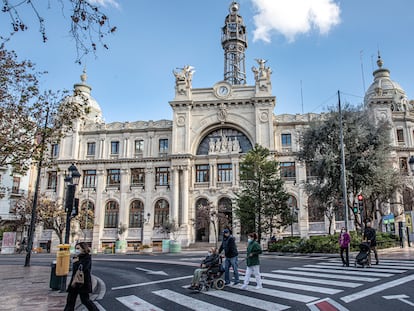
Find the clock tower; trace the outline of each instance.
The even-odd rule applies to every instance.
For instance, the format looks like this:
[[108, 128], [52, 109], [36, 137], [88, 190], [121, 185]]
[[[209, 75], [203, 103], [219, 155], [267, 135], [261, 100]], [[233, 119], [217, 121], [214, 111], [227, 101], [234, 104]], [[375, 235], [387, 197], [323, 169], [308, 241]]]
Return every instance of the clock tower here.
[[247, 47], [247, 42], [246, 29], [242, 17], [238, 15], [239, 5], [236, 1], [233, 1], [229, 8], [229, 13], [225, 19], [225, 24], [222, 30], [222, 40], [221, 40], [225, 58], [224, 67], [224, 81], [225, 81], [233, 85], [242, 85], [246, 84], [245, 55], [245, 50]]

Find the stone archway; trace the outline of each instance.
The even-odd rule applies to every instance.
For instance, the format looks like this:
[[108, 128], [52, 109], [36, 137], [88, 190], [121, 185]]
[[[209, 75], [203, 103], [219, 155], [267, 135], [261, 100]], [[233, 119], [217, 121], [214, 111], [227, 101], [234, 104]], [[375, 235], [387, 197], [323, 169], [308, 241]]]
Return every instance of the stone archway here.
[[195, 242], [209, 242], [210, 230], [210, 208], [208, 200], [205, 198], [199, 198], [195, 204], [195, 209], [196, 213], [195, 218]]

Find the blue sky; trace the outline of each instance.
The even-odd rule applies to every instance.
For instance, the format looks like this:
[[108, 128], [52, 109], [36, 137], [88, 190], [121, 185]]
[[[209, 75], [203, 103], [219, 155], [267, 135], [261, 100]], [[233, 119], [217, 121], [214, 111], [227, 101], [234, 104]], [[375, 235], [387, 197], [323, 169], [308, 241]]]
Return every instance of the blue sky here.
[[[173, 100], [175, 80], [171, 71], [187, 64], [194, 67], [193, 88], [210, 87], [223, 79], [224, 57], [220, 41], [221, 31], [231, 0], [95, 0], [103, 5], [113, 25], [117, 26], [117, 32], [108, 38], [109, 50], [98, 49], [97, 57], [89, 55], [83, 59], [84, 65], [75, 64], [76, 54], [74, 44], [69, 35], [69, 20], [63, 18], [59, 8], [54, 7], [58, 1], [49, 1], [50, 7], [40, 0], [39, 11], [46, 20], [46, 29], [49, 40], [44, 44], [33, 20], [29, 31], [16, 34], [5, 47], [15, 50], [20, 58], [33, 60], [38, 70], [45, 70], [49, 73], [42, 78], [42, 87], [46, 89], [72, 89], [73, 84], [81, 81], [79, 77], [85, 64], [93, 96], [101, 106], [105, 122], [147, 120], [172, 119], [172, 111], [168, 102]], [[392, 79], [399, 83], [405, 90], [409, 99], [414, 99], [414, 84], [412, 78], [414, 64], [412, 32], [413, 24], [414, 0], [348, 0], [344, 1], [324, 0], [239, 0], [240, 11], [248, 30], [248, 47], [246, 53], [247, 83], [252, 85], [254, 81], [250, 68], [256, 64], [254, 58], [264, 58], [273, 71], [272, 77], [273, 93], [277, 99], [275, 114], [319, 112], [336, 103], [336, 93], [339, 89], [343, 94], [342, 100], [357, 104], [362, 103], [364, 92], [372, 82], [372, 73], [376, 66], [378, 48], [386, 68], [390, 69]], [[8, 27], [7, 16], [3, 14], [0, 20], [0, 28]]]

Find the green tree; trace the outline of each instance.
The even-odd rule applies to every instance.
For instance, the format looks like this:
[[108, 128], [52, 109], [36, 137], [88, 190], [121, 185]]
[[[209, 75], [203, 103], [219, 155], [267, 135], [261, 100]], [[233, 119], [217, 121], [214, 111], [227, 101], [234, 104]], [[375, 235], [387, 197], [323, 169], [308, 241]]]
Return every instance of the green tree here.
[[16, 54], [7, 50], [0, 44], [0, 153], [0, 166], [12, 166], [15, 172], [24, 173], [33, 162], [39, 162], [43, 152], [48, 144], [58, 142], [64, 133], [72, 129], [73, 121], [81, 115], [81, 107], [63, 99], [66, 95], [67, 91], [48, 91], [40, 92], [38, 79], [43, 73], [36, 71], [34, 64], [29, 61], [19, 61]]
[[279, 228], [290, 223], [291, 219], [291, 213], [287, 203], [289, 196], [284, 187], [284, 183], [279, 174], [279, 163], [273, 158], [268, 149], [256, 144], [254, 148], [248, 152], [240, 164], [240, 189], [236, 196], [236, 203], [235, 212], [240, 221], [243, 225], [244, 233], [256, 231], [260, 238], [263, 233], [270, 234], [273, 228]]
[[[364, 197], [365, 217], [373, 218], [375, 213], [375, 203], [387, 202], [400, 184], [398, 174], [389, 164], [390, 146], [390, 126], [384, 119], [375, 121], [369, 111], [360, 107], [351, 107], [346, 104], [342, 112], [345, 155], [346, 176], [349, 210], [353, 213], [351, 198], [356, 198], [358, 194], [362, 193]], [[306, 163], [307, 172], [306, 191], [315, 200], [326, 215], [332, 214], [332, 209], [337, 209], [337, 202], [342, 199], [339, 113], [332, 108], [321, 119], [311, 122], [309, 126], [302, 134], [300, 145], [301, 149], [297, 156], [298, 160]], [[355, 216], [356, 226], [361, 225], [360, 219]]]
[[[98, 43], [104, 48], [108, 50], [108, 46], [104, 39], [109, 34], [116, 32], [116, 27], [112, 27], [107, 16], [102, 9], [107, 3], [114, 7], [118, 7], [118, 3], [113, 0], [102, 1], [82, 0], [60, 0], [52, 1], [32, 0], [28, 1], [6, 0], [2, 2], [2, 9], [0, 12], [4, 13], [10, 22], [10, 29], [3, 29], [0, 33], [0, 40], [6, 41], [10, 40], [11, 36], [19, 32], [27, 31], [34, 27], [38, 29], [41, 35], [41, 40], [45, 43], [48, 39], [46, 27], [46, 20], [53, 17], [46, 17], [48, 12], [50, 16], [61, 14], [62, 19], [68, 19], [68, 30], [69, 34], [74, 40], [77, 54], [76, 61], [80, 63], [83, 56], [91, 52], [96, 53]], [[96, 5], [101, 2], [102, 6]]]

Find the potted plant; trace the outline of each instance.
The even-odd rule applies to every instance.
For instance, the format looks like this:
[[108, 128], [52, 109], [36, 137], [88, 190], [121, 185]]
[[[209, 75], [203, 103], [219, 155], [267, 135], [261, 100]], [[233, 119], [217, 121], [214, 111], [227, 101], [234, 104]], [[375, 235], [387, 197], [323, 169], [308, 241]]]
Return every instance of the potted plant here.
[[153, 251], [153, 249], [152, 245], [144, 244], [140, 247], [141, 252], [144, 253], [152, 253]]
[[175, 220], [171, 221], [167, 221], [163, 223], [161, 227], [161, 231], [162, 233], [170, 235], [172, 238], [169, 243], [169, 252], [174, 253], [182, 252], [181, 251], [181, 242], [177, 241], [180, 229], [180, 227], [176, 222]]

